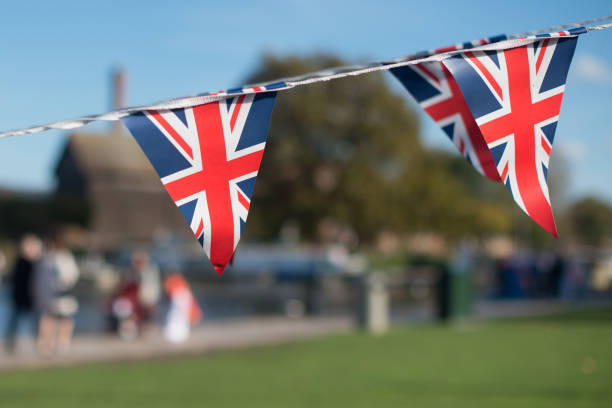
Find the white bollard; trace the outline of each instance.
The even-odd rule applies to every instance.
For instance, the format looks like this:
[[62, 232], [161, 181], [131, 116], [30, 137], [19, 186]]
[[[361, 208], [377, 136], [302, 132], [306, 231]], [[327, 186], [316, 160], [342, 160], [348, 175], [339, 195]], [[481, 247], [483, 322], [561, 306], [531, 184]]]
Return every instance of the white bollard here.
[[365, 326], [369, 333], [376, 334], [383, 334], [389, 329], [389, 295], [387, 285], [387, 277], [385, 273], [379, 272], [375, 272], [366, 277], [365, 312]]

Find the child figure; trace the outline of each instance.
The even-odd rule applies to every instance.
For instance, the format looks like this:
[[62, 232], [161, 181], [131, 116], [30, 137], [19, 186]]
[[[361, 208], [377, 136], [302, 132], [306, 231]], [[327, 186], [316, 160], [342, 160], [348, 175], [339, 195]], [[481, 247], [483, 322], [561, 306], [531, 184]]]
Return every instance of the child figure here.
[[177, 273], [170, 273], [165, 280], [165, 289], [170, 303], [164, 333], [167, 340], [174, 343], [180, 343], [184, 342], [189, 338], [190, 332], [190, 327], [198, 323], [202, 317], [202, 312], [187, 282], [183, 276]]

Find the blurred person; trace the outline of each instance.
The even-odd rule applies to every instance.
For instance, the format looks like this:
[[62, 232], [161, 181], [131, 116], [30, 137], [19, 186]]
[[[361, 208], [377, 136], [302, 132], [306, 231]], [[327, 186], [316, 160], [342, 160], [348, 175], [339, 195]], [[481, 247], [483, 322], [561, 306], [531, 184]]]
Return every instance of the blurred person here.
[[6, 257], [3, 251], [1, 249], [0, 252], [0, 281], [4, 275], [7, 262], [6, 261]]
[[599, 292], [603, 292], [609, 290], [612, 286], [612, 258], [607, 257], [594, 265], [593, 273], [591, 274], [590, 281], [590, 285], [595, 291]]
[[116, 294], [110, 300], [108, 306], [110, 329], [118, 334], [120, 338], [127, 340], [131, 340], [137, 337], [139, 333], [143, 314], [139, 305], [138, 296], [139, 287], [137, 282], [131, 278], [123, 281], [119, 284]]
[[563, 299], [582, 299], [586, 294], [588, 290], [587, 285], [592, 266], [590, 262], [582, 256], [576, 255], [569, 259], [564, 269], [564, 273], [561, 277], [559, 285], [559, 297]]
[[566, 261], [560, 253], [556, 253], [554, 260], [548, 272], [549, 282], [548, 286], [548, 290], [549, 294], [556, 298], [559, 298], [561, 294], [562, 284], [564, 278], [566, 266]]
[[180, 343], [184, 342], [189, 338], [191, 326], [195, 325], [202, 319], [202, 312], [186, 279], [180, 273], [171, 273], [166, 277], [164, 285], [167, 297], [170, 302], [164, 330], [164, 334], [167, 340], [174, 343]]
[[498, 289], [498, 297], [504, 299], [522, 298], [522, 292], [517, 265], [515, 259], [516, 255], [512, 255], [506, 259], [500, 260], [497, 265], [498, 271], [498, 282], [499, 280]]
[[10, 293], [11, 309], [7, 322], [5, 337], [6, 342], [5, 346], [7, 353], [13, 353], [15, 349], [16, 338], [18, 331], [20, 321], [25, 318], [29, 320], [35, 332], [36, 320], [34, 314], [33, 287], [32, 287], [35, 265], [40, 259], [42, 252], [42, 243], [40, 239], [32, 234], [27, 234], [21, 240], [19, 248], [19, 253], [14, 267], [8, 278], [11, 285]]
[[142, 324], [147, 325], [154, 316], [161, 293], [160, 272], [156, 265], [151, 262], [147, 253], [143, 251], [137, 251], [132, 255], [131, 264], [132, 273], [135, 277], [138, 284], [138, 301], [142, 316]]
[[150, 262], [147, 253], [143, 251], [137, 251], [132, 254], [130, 268], [128, 272], [119, 284], [116, 292], [110, 300], [108, 306], [110, 329], [116, 332], [123, 339], [130, 340], [142, 334], [155, 314], [161, 291], [160, 274], [157, 266]]
[[74, 328], [74, 316], [78, 309], [78, 303], [74, 293], [74, 288], [79, 278], [79, 271], [73, 256], [64, 246], [59, 236], [54, 236], [48, 240], [47, 247], [35, 272], [35, 302], [41, 314], [39, 325], [38, 342], [39, 352], [43, 355], [49, 355], [54, 352], [64, 353], [69, 350]]

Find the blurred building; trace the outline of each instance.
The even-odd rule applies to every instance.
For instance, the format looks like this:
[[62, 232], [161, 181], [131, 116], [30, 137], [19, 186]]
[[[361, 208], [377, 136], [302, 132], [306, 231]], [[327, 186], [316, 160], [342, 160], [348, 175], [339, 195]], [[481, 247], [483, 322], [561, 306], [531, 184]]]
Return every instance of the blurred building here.
[[[67, 143], [56, 166], [57, 192], [58, 196], [71, 197], [82, 197], [88, 209], [89, 218], [86, 235], [86, 245], [107, 249], [126, 243], [151, 240], [157, 230], [167, 230], [179, 233], [188, 233], [190, 230], [185, 220], [168, 195], [150, 163], [135, 141], [123, 128], [118, 121], [108, 133], [75, 132], [69, 135]], [[113, 109], [123, 107], [124, 81], [122, 73], [115, 73], [113, 82], [114, 88]]]

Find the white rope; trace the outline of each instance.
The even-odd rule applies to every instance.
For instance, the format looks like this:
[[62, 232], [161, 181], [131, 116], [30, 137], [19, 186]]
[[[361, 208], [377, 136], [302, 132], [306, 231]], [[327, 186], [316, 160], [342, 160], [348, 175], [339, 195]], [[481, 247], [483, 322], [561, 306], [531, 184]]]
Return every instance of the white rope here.
[[[245, 89], [240, 92], [231, 94], [226, 93], [183, 97], [164, 101], [156, 104], [132, 107], [97, 115], [91, 115], [15, 130], [8, 131], [0, 133], [0, 138], [36, 133], [52, 129], [69, 130], [83, 126], [94, 121], [115, 121], [131, 114], [148, 110], [166, 110], [184, 108], [213, 102], [246, 93], [261, 92], [273, 92], [285, 90], [300, 86], [342, 78], [362, 75], [364, 74], [432, 61], [440, 61], [466, 51], [464, 50], [458, 50], [428, 55], [422, 58], [391, 62], [375, 62], [363, 65], [358, 65], [329, 69], [286, 79], [267, 82], [269, 84], [280, 82], [285, 82], [284, 86], [273, 89], [268, 89], [256, 91], [251, 88]], [[541, 39], [532, 37], [524, 38], [516, 38], [512, 36], [509, 40], [473, 47], [469, 51], [486, 51], [513, 48], [532, 43]], [[566, 28], [591, 22], [610, 20], [612, 16], [608, 16], [557, 27]], [[603, 25], [587, 27], [587, 31], [604, 29], [612, 27], [612, 23]]]
[[586, 30], [588, 31], [597, 30], [601, 30], [605, 29], [610, 28], [612, 27], [612, 23], [608, 23], [608, 24], [593, 26], [587, 27]]
[[[577, 27], [586, 26], [593, 23], [605, 21], [612, 20], [612, 15], [605, 16], [586, 20], [585, 20], [563, 25], [547, 27], [548, 28], [517, 34], [509, 35], [508, 38], [518, 38], [541, 33], [550, 32], [561, 31], [570, 28]], [[588, 26], [586, 30], [589, 30]]]

